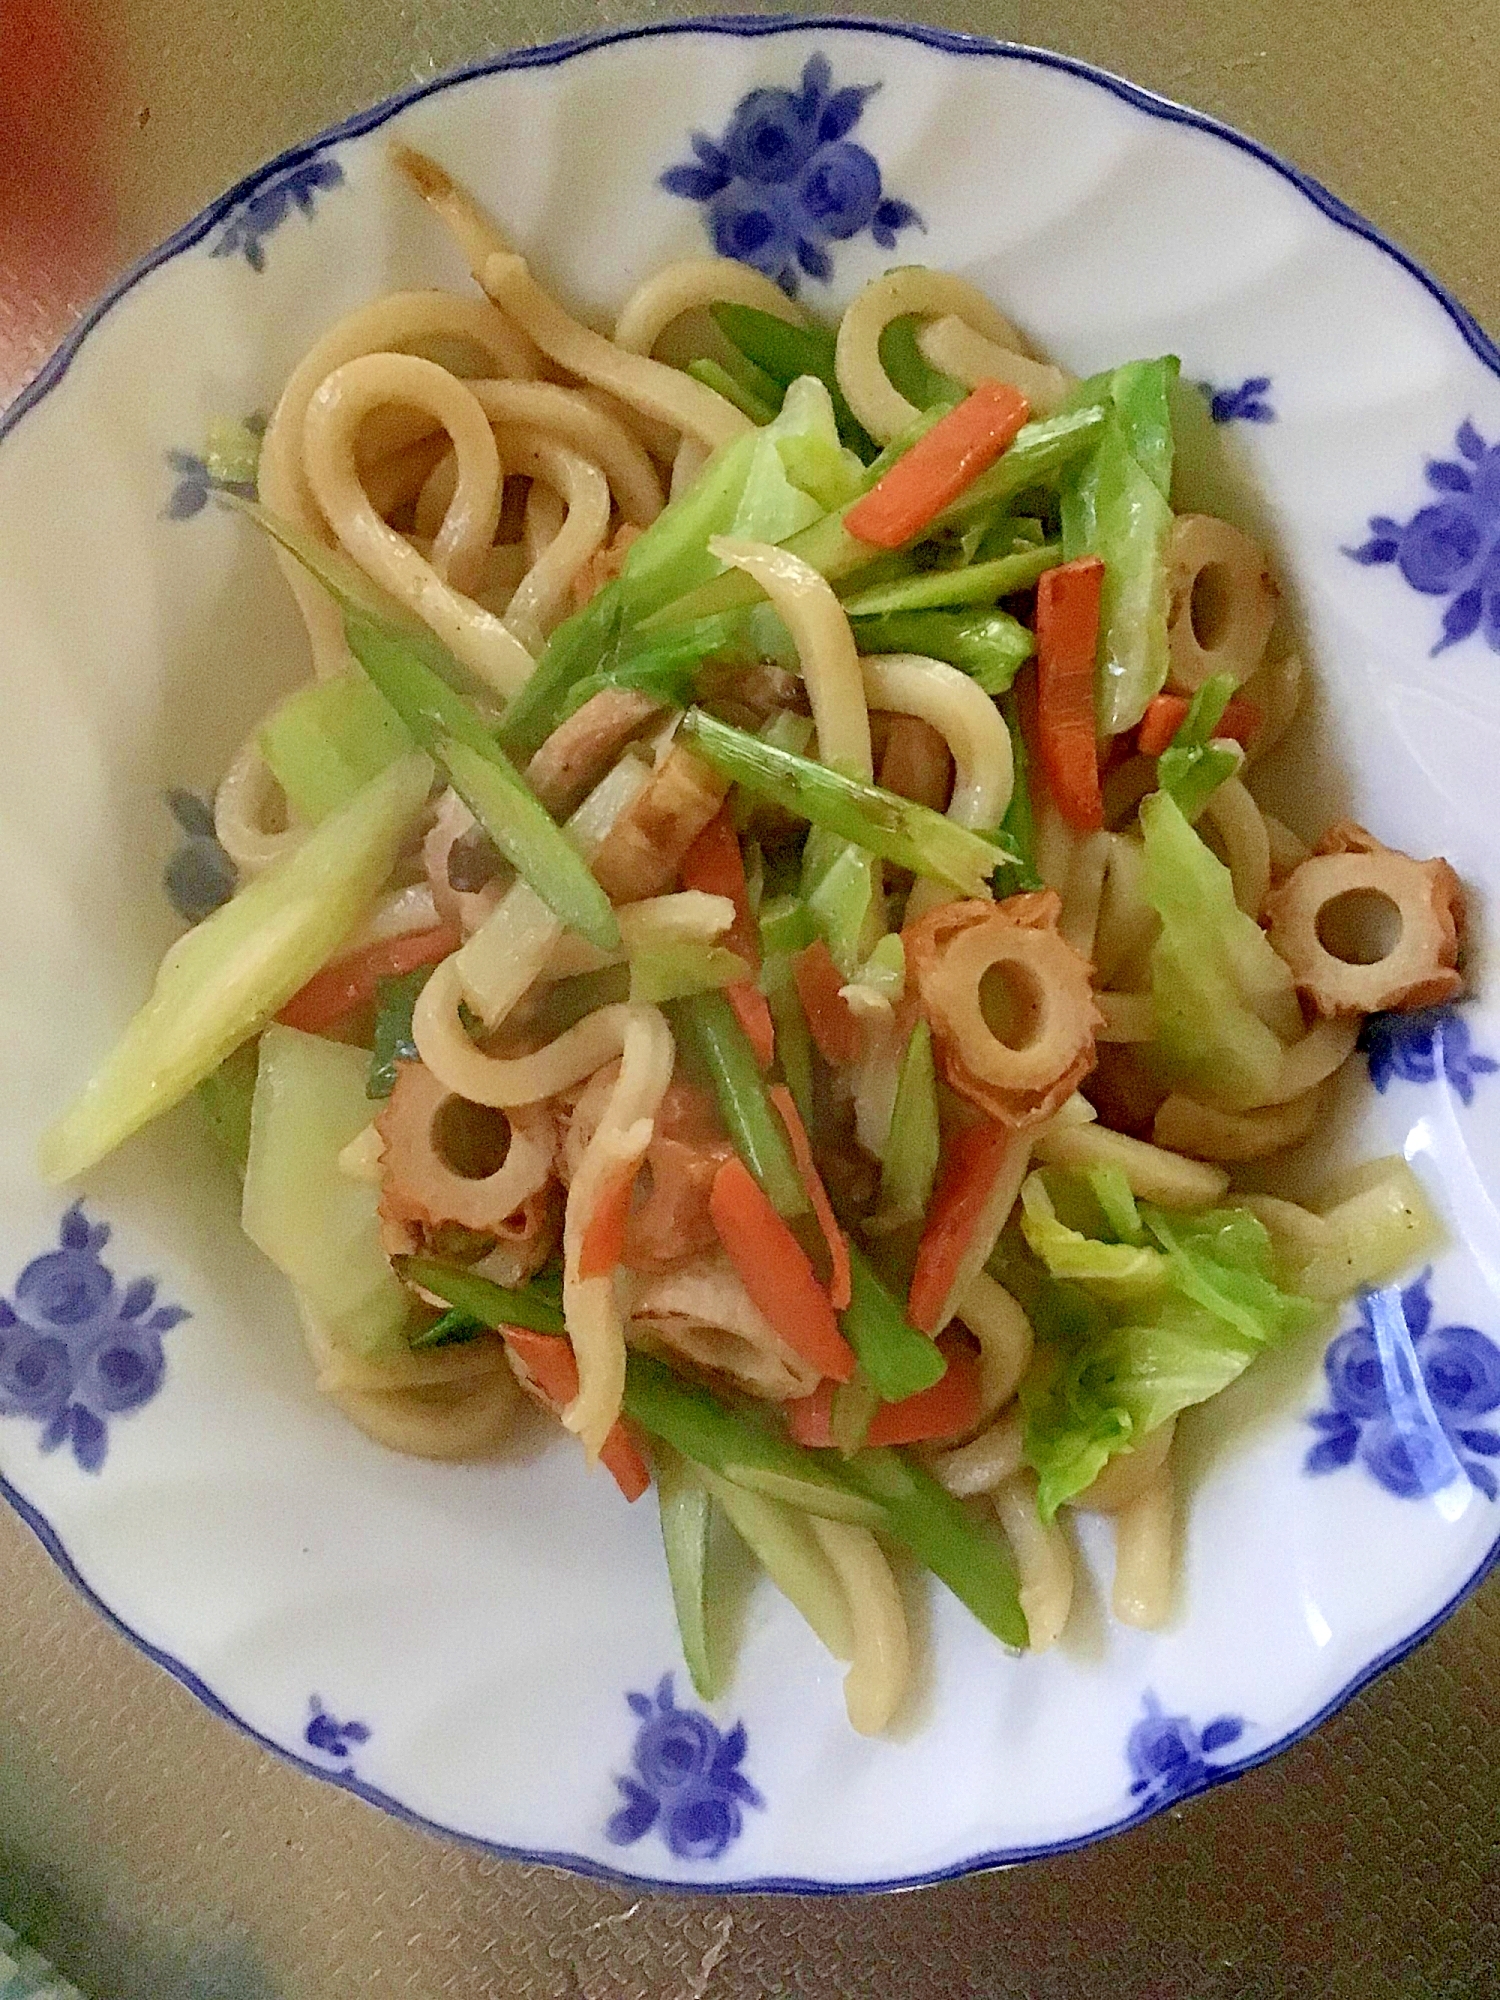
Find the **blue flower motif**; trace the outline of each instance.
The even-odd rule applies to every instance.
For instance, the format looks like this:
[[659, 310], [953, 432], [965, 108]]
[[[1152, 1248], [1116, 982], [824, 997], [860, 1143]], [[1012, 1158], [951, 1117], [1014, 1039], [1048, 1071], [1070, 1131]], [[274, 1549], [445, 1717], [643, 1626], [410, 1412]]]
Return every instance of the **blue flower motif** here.
[[1433, 1325], [1429, 1268], [1404, 1290], [1365, 1291], [1358, 1299], [1359, 1322], [1329, 1343], [1324, 1364], [1332, 1408], [1314, 1413], [1308, 1421], [1321, 1435], [1303, 1462], [1308, 1474], [1328, 1474], [1359, 1459], [1382, 1486], [1400, 1498], [1420, 1498], [1442, 1489], [1463, 1474], [1492, 1501], [1500, 1494], [1500, 1483], [1489, 1460], [1500, 1458], [1500, 1430], [1483, 1421], [1500, 1409], [1500, 1346], [1478, 1330], [1464, 1325]]
[[636, 1775], [614, 1779], [625, 1801], [608, 1822], [605, 1835], [616, 1845], [632, 1844], [655, 1827], [673, 1855], [689, 1861], [716, 1861], [742, 1832], [742, 1806], [763, 1807], [763, 1799], [739, 1769], [749, 1741], [742, 1722], [725, 1735], [707, 1715], [675, 1706], [672, 1675], [666, 1674], [654, 1694], [628, 1693], [625, 1700], [641, 1722], [632, 1754]]
[[217, 259], [242, 253], [249, 267], [258, 273], [265, 269], [264, 239], [276, 230], [295, 207], [311, 220], [318, 192], [340, 186], [344, 180], [343, 168], [331, 156], [314, 156], [264, 184], [235, 209], [209, 254]]
[[1419, 593], [1448, 599], [1441, 634], [1431, 649], [1433, 657], [1479, 631], [1491, 649], [1500, 653], [1500, 444], [1489, 446], [1468, 419], [1455, 432], [1456, 460], [1430, 460], [1425, 467], [1427, 482], [1441, 498], [1419, 510], [1405, 524], [1380, 514], [1369, 519], [1370, 539], [1343, 552], [1362, 566], [1396, 565], [1407, 584]]
[[182, 1307], [158, 1305], [155, 1281], [141, 1278], [121, 1289], [99, 1254], [111, 1236], [107, 1224], [90, 1224], [79, 1201], [61, 1219], [58, 1248], [33, 1259], [17, 1277], [10, 1300], [0, 1296], [0, 1416], [25, 1417], [43, 1426], [39, 1448], [48, 1453], [67, 1443], [81, 1469], [97, 1474], [107, 1455], [108, 1419], [139, 1409], [158, 1393], [166, 1370], [161, 1336], [190, 1315]]
[[1377, 1090], [1383, 1094], [1394, 1079], [1426, 1084], [1443, 1077], [1467, 1107], [1473, 1101], [1476, 1077], [1496, 1071], [1500, 1062], [1473, 1050], [1468, 1024], [1452, 1006], [1442, 1006], [1406, 1013], [1379, 1013], [1367, 1016], [1361, 1024], [1357, 1047], [1366, 1054], [1370, 1077]]
[[189, 923], [197, 924], [232, 896], [238, 881], [238, 869], [217, 838], [212, 808], [206, 800], [182, 788], [171, 788], [165, 795], [165, 802], [184, 836], [163, 870], [163, 888], [175, 911]]
[[[192, 518], [203, 510], [211, 494], [222, 491], [250, 500], [256, 499], [257, 487], [254, 479], [227, 478], [215, 470], [212, 443], [209, 453], [201, 454], [179, 449], [168, 450], [163, 456], [174, 477], [173, 489], [163, 512], [165, 518], [179, 521]], [[243, 428], [257, 441], [263, 434], [268, 420], [263, 414], [255, 413], [245, 419]]]
[[1237, 421], [1268, 423], [1276, 420], [1276, 412], [1264, 398], [1271, 387], [1271, 378], [1267, 376], [1247, 378], [1236, 388], [1216, 389], [1213, 384], [1205, 382], [1198, 385], [1209, 401], [1212, 422], [1222, 425]]
[[884, 194], [880, 167], [869, 151], [849, 138], [877, 84], [833, 88], [829, 59], [818, 53], [805, 63], [799, 89], [758, 88], [740, 100], [721, 139], [698, 132], [689, 136], [693, 160], [670, 167], [659, 178], [665, 191], [703, 206], [706, 227], [718, 254], [751, 264], [794, 294], [802, 275], [826, 282], [834, 269], [826, 244], [847, 241], [867, 231], [881, 248], [894, 250], [898, 231], [923, 224], [914, 207]]
[[1238, 1740], [1247, 1725], [1242, 1718], [1226, 1714], [1213, 1719], [1197, 1732], [1187, 1716], [1167, 1716], [1154, 1693], [1148, 1690], [1144, 1697], [1145, 1716], [1131, 1729], [1125, 1751], [1132, 1774], [1131, 1795], [1141, 1798], [1144, 1805], [1155, 1807], [1200, 1789], [1209, 1774], [1218, 1767], [1208, 1761], [1211, 1754]]
[[310, 1702], [310, 1718], [303, 1732], [304, 1740], [310, 1747], [347, 1765], [351, 1752], [350, 1746], [360, 1746], [370, 1739], [371, 1732], [369, 1726], [359, 1721], [339, 1722], [325, 1710], [318, 1695], [312, 1695]]

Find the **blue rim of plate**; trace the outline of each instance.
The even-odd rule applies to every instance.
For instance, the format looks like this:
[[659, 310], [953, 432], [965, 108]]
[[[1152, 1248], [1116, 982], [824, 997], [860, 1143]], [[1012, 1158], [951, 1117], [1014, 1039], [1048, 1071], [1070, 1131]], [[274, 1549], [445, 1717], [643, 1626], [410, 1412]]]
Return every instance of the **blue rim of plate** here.
[[[867, 33], [920, 44], [953, 56], [1022, 63], [1075, 76], [1158, 120], [1199, 130], [1249, 156], [1297, 189], [1325, 218], [1374, 246], [1430, 294], [1478, 361], [1500, 378], [1500, 349], [1452, 294], [1419, 263], [1313, 177], [1234, 128], [1087, 63], [1052, 51], [920, 25], [855, 16], [705, 16], [671, 22], [598, 31], [477, 60], [390, 96], [277, 155], [247, 175], [127, 271], [91, 308], [0, 418], [0, 441], [61, 382], [89, 334], [143, 278], [194, 245], [268, 181], [345, 140], [366, 135], [417, 102], [474, 79], [510, 71], [556, 67], [574, 57], [617, 44], [682, 35], [724, 35], [744, 39], [799, 33]], [[607, 1884], [684, 1895], [763, 1893], [858, 1895], [929, 1886], [990, 1870], [1072, 1852], [1141, 1824], [1269, 1761], [1305, 1738], [1377, 1677], [1421, 1645], [1500, 1565], [1500, 1534], [1463, 1584], [1435, 1614], [1364, 1665], [1314, 1714], [1277, 1740], [1235, 1761], [1217, 1765], [1189, 1788], [1078, 1835], [1034, 1845], [986, 1851], [923, 1873], [863, 1883], [774, 1876], [698, 1883], [660, 1879], [615, 1868], [582, 1854], [508, 1846], [431, 1821], [373, 1785], [312, 1763], [264, 1734], [237, 1714], [185, 1663], [146, 1639], [115, 1612], [84, 1579], [52, 1523], [0, 1474], [0, 1495], [37, 1537], [57, 1567], [110, 1626], [214, 1713], [280, 1759], [424, 1832], [458, 1841], [504, 1860], [554, 1866]]]

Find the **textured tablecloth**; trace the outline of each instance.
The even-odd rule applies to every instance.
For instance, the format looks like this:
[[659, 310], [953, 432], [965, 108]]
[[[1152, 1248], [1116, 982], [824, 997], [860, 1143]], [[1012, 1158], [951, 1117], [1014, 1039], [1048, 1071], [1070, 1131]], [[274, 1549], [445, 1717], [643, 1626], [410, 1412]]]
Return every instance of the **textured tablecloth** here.
[[[490, 1859], [412, 1832], [261, 1753], [127, 1647], [78, 1600], [19, 1522], [0, 1507], [0, 1910], [98, 2000], [317, 2000], [349, 1995], [569, 1996], [573, 2000], [734, 2000], [787, 1995], [989, 2000], [1259, 2000], [1264, 1996], [1500, 1996], [1500, 1582], [1492, 1581], [1425, 1647], [1274, 1763], [1098, 1849], [951, 1886], [871, 1900], [641, 1897]], [[226, 184], [269, 153], [403, 84], [497, 48], [623, 22], [703, 10], [583, 0], [0, 0], [0, 398], [18, 390], [96, 291]], [[1224, 117], [1309, 169], [1423, 260], [1485, 324], [1499, 328], [1500, 0], [1220, 0], [1211, 8], [1185, 0], [928, 0], [932, 22], [1064, 49]]]

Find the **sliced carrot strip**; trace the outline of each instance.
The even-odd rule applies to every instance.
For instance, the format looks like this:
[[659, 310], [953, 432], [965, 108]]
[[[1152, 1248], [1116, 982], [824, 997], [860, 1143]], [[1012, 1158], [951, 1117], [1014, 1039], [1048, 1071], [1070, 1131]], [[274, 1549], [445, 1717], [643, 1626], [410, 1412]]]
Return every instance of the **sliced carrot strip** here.
[[[978, 1359], [967, 1344], [945, 1338], [939, 1344], [947, 1360], [947, 1372], [936, 1384], [897, 1402], [878, 1404], [870, 1421], [865, 1440], [866, 1447], [896, 1446], [958, 1438], [978, 1424], [981, 1411], [981, 1377]], [[784, 1406], [789, 1435], [804, 1448], [825, 1449], [833, 1447], [832, 1416], [833, 1382], [824, 1379], [809, 1396], [788, 1401]]]
[[799, 1241], [737, 1156], [725, 1162], [716, 1175], [710, 1197], [710, 1211], [718, 1236], [754, 1303], [790, 1348], [835, 1381], [847, 1381], [854, 1372], [855, 1357], [839, 1328], [831, 1303]]
[[585, 1227], [579, 1253], [578, 1276], [586, 1280], [609, 1275], [621, 1262], [635, 1183], [642, 1159], [638, 1155], [634, 1160], [623, 1162], [604, 1184]]
[[844, 982], [823, 939], [818, 939], [793, 957], [792, 968], [796, 987], [813, 1040], [822, 1056], [833, 1067], [844, 1067], [858, 1060], [863, 1050], [863, 1036], [857, 1019], [840, 993]]
[[[735, 919], [721, 941], [745, 960], [758, 975], [761, 965], [759, 932], [751, 911], [742, 850], [727, 801], [697, 837], [680, 864], [680, 878], [685, 888], [726, 897], [734, 903]], [[740, 981], [726, 989], [726, 996], [753, 1047], [762, 1070], [770, 1067], [775, 1054], [774, 1027], [768, 1004], [753, 981]]]
[[276, 1018], [282, 1024], [308, 1032], [318, 1032], [342, 1020], [358, 1006], [374, 998], [380, 982], [441, 961], [459, 948], [462, 935], [455, 925], [446, 924], [380, 941], [324, 967], [285, 1004]]
[[866, 1436], [867, 1446], [895, 1446], [957, 1438], [977, 1426], [982, 1412], [980, 1362], [966, 1342], [944, 1339], [938, 1343], [947, 1360], [946, 1374], [933, 1385], [897, 1402], [881, 1404], [873, 1414]]
[[1063, 819], [1079, 831], [1093, 831], [1103, 826], [1103, 808], [1099, 777], [1094, 698], [1095, 668], [1104, 564], [1098, 557], [1089, 557], [1046, 571], [1038, 581], [1035, 618], [1038, 697], [1038, 746], [1049, 789]]
[[727, 801], [695, 839], [680, 863], [680, 877], [684, 888], [729, 898], [735, 906], [734, 922], [720, 941], [746, 959], [756, 973], [760, 968], [759, 934], [751, 911], [742, 851]]
[[1213, 733], [1216, 738], [1234, 740], [1247, 749], [1262, 725], [1263, 718], [1260, 706], [1247, 696], [1237, 694], [1230, 699]]
[[1031, 413], [1026, 399], [1011, 385], [984, 379], [965, 400], [915, 442], [865, 496], [855, 502], [843, 516], [848, 534], [873, 546], [895, 551], [913, 539], [1009, 447]]
[[928, 1208], [927, 1222], [917, 1255], [906, 1314], [912, 1325], [929, 1334], [936, 1333], [964, 1257], [1006, 1163], [1012, 1144], [1021, 1143], [1008, 1128], [986, 1121], [961, 1131], [946, 1149], [947, 1162]]
[[1142, 755], [1159, 756], [1169, 745], [1187, 715], [1190, 703], [1186, 697], [1169, 694], [1159, 694], [1148, 704], [1138, 729], [1137, 746]]
[[[1190, 703], [1186, 697], [1164, 694], [1155, 697], [1146, 709], [1137, 733], [1137, 748], [1143, 755], [1158, 756], [1169, 746], [1187, 715]], [[1237, 694], [1230, 699], [1213, 731], [1214, 738], [1233, 740], [1248, 748], [1262, 724], [1262, 715], [1258, 705], [1248, 697]]]
[[[557, 1413], [578, 1395], [579, 1381], [576, 1359], [566, 1338], [515, 1327], [501, 1329], [508, 1347], [537, 1393]], [[619, 1419], [607, 1435], [598, 1455], [628, 1502], [638, 1499], [650, 1485], [650, 1472], [640, 1448], [624, 1420]]]
[[652, 1480], [649, 1465], [627, 1421], [622, 1418], [615, 1422], [600, 1448], [600, 1460], [609, 1472], [627, 1501], [634, 1502], [648, 1490]]
[[775, 1033], [773, 1019], [765, 996], [758, 987], [747, 981], [738, 981], [725, 989], [725, 995], [752, 1047], [761, 1069], [769, 1069], [775, 1057]]
[[767, 1093], [777, 1110], [786, 1129], [798, 1170], [829, 1252], [830, 1266], [829, 1297], [835, 1311], [842, 1312], [849, 1306], [852, 1294], [852, 1274], [847, 1242], [839, 1226], [817, 1167], [806, 1130], [788, 1086], [775, 1085]]
[[556, 1409], [560, 1409], [577, 1397], [579, 1380], [576, 1362], [571, 1346], [565, 1337], [509, 1326], [502, 1329], [504, 1339], [513, 1356], [520, 1362], [527, 1378], [538, 1394]]
[[783, 1406], [789, 1433], [794, 1442], [806, 1448], [819, 1449], [831, 1448], [834, 1442], [831, 1430], [833, 1382], [825, 1378], [808, 1396], [787, 1401]]

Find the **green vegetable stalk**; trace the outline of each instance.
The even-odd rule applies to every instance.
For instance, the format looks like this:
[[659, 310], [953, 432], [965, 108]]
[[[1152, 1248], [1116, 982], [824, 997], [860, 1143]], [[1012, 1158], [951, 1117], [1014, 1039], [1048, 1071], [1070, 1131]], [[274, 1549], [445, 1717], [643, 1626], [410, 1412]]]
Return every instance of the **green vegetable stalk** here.
[[961, 896], [985, 895], [989, 878], [1001, 861], [1020, 859], [1009, 843], [991, 842], [921, 805], [776, 747], [694, 708], [684, 719], [679, 738], [729, 780], [894, 864], [943, 882]]
[[433, 766], [425, 756], [414, 752], [391, 766], [292, 850], [176, 943], [161, 964], [151, 996], [79, 1096], [42, 1138], [38, 1164], [50, 1182], [70, 1180], [97, 1162], [142, 1126], [176, 1104], [254, 1034], [324, 965], [354, 927], [388, 876], [432, 784]]
[[824, 383], [832, 399], [840, 438], [866, 460], [877, 455], [877, 448], [846, 404], [836, 376], [834, 333], [818, 327], [799, 328], [759, 309], [723, 302], [710, 309], [718, 328], [738, 351], [785, 391], [798, 377], [812, 375]]
[[707, 1390], [686, 1380], [652, 1357], [634, 1351], [628, 1359], [624, 1414], [690, 1460], [736, 1484], [819, 1515], [872, 1527], [886, 1526], [884, 1509], [850, 1481], [847, 1466], [835, 1466], [826, 1454], [806, 1452], [781, 1435], [722, 1406]]
[[1011, 738], [1014, 776], [1012, 794], [1001, 823], [1001, 834], [1019, 859], [1003, 866], [995, 880], [995, 892], [998, 897], [1039, 890], [1044, 886], [1037, 870], [1035, 828], [1029, 777], [1029, 756], [1019, 718], [1019, 705], [1014, 693], [1006, 692], [1000, 705]]
[[1193, 696], [1188, 711], [1168, 747], [1157, 760], [1158, 788], [1172, 797], [1189, 823], [1195, 822], [1218, 787], [1237, 773], [1244, 761], [1244, 753], [1236, 743], [1212, 740], [1214, 731], [1234, 691], [1234, 680], [1230, 675], [1212, 676]]
[[504, 855], [559, 919], [605, 951], [617, 948], [620, 934], [609, 900], [563, 832], [523, 780], [474, 706], [444, 677], [444, 665], [457, 672], [457, 663], [424, 627], [416, 631], [399, 606], [391, 607], [353, 566], [264, 509], [241, 503], [261, 527], [329, 590], [343, 613], [345, 636], [351, 652], [417, 743], [437, 758], [463, 800]]
[[841, 1326], [855, 1352], [861, 1370], [882, 1401], [896, 1402], [931, 1386], [946, 1374], [946, 1361], [933, 1340], [909, 1324], [904, 1312], [858, 1247], [850, 1245], [851, 1304], [841, 1317]]
[[1167, 669], [1167, 600], [1165, 550], [1172, 517], [1166, 496], [1170, 481], [1172, 438], [1168, 399], [1179, 366], [1173, 357], [1130, 365], [1082, 386], [1074, 400], [1108, 398], [1109, 419], [1093, 453], [1073, 470], [1063, 487], [1063, 553], [1068, 562], [1090, 554], [1103, 558], [1105, 575], [1101, 605], [1096, 702], [1101, 735], [1114, 735], [1134, 725], [1165, 681]]
[[803, 1450], [718, 1404], [709, 1394], [648, 1357], [634, 1352], [628, 1362], [624, 1412], [644, 1429], [726, 1480], [810, 1512], [871, 1527], [902, 1544], [953, 1590], [981, 1622], [1007, 1644], [1024, 1647], [1028, 1635], [1011, 1556], [1000, 1538], [977, 1528], [958, 1501], [920, 1467], [891, 1450], [864, 1451], [847, 1460]]
[[822, 1551], [805, 1513], [700, 1468], [697, 1474], [753, 1557], [828, 1649], [841, 1659], [851, 1657], [853, 1646], [848, 1608], [843, 1589]]
[[258, 740], [263, 757], [300, 819], [313, 826], [351, 799], [361, 786], [415, 746], [410, 732], [365, 675], [351, 672], [302, 688], [282, 703], [259, 729]]
[[653, 1460], [663, 1544], [683, 1653], [695, 1691], [702, 1700], [714, 1700], [723, 1690], [725, 1675], [712, 1628], [714, 1597], [710, 1577], [714, 1499], [698, 1469], [665, 1446], [658, 1443]]
[[395, 1089], [398, 1062], [417, 1060], [412, 1024], [415, 1004], [433, 969], [425, 965], [405, 975], [380, 981], [367, 1087], [367, 1096], [376, 1100], [388, 1098]]
[[891, 383], [906, 400], [922, 411], [938, 404], [947, 410], [963, 400], [967, 392], [964, 384], [934, 368], [922, 353], [918, 341], [918, 334], [923, 323], [917, 315], [902, 315], [887, 324], [880, 336], [879, 353], [882, 366]]
[[468, 1269], [426, 1256], [413, 1256], [397, 1260], [398, 1273], [404, 1280], [445, 1301], [448, 1305], [495, 1330], [515, 1326], [545, 1334], [564, 1336], [565, 1324], [561, 1309], [535, 1286], [507, 1288]]
[[1008, 553], [992, 560], [954, 569], [928, 571], [845, 598], [844, 609], [850, 618], [872, 618], [890, 614], [948, 607], [985, 605], [1034, 585], [1042, 574], [1062, 561], [1062, 550], [1058, 543], [1047, 543], [1032, 549]]
[[623, 637], [633, 646], [636, 630], [653, 614], [713, 579], [722, 566], [708, 551], [709, 539], [731, 531], [765, 440], [763, 434], [753, 430], [723, 446], [685, 493], [672, 501], [629, 549], [620, 576], [553, 632], [535, 670], [508, 707], [499, 729], [500, 742], [520, 762], [538, 749], [568, 705], [570, 691], [578, 681], [601, 670]]
[[912, 1031], [900, 1067], [889, 1133], [882, 1163], [880, 1213], [889, 1225], [911, 1225], [925, 1218], [940, 1158], [940, 1134], [936, 1074], [930, 1025], [920, 1018]]
[[969, 674], [989, 694], [996, 697], [1008, 690], [1020, 668], [1034, 653], [1034, 637], [1027, 627], [1009, 613], [996, 608], [978, 610], [893, 612], [871, 617], [850, 615], [854, 633], [861, 654], [912, 653], [942, 660]]
[[712, 358], [702, 357], [689, 362], [686, 373], [722, 395], [758, 426], [767, 426], [777, 414], [777, 406]]
[[695, 1053], [710, 1079], [724, 1122], [738, 1152], [781, 1216], [790, 1219], [807, 1214], [809, 1203], [779, 1117], [768, 1098], [755, 1053], [731, 1007], [721, 993], [704, 993], [684, 1001], [674, 1010], [673, 1021], [687, 1047]]
[[252, 1107], [258, 1068], [258, 1045], [253, 1039], [235, 1050], [196, 1087], [199, 1100], [214, 1136], [243, 1179], [249, 1151]]
[[[772, 1015], [777, 1059], [805, 1128], [811, 1130], [814, 1118], [813, 1043], [797, 989], [789, 952], [768, 950], [763, 957], [759, 985]], [[792, 949], [799, 949], [813, 941], [814, 931]]]

